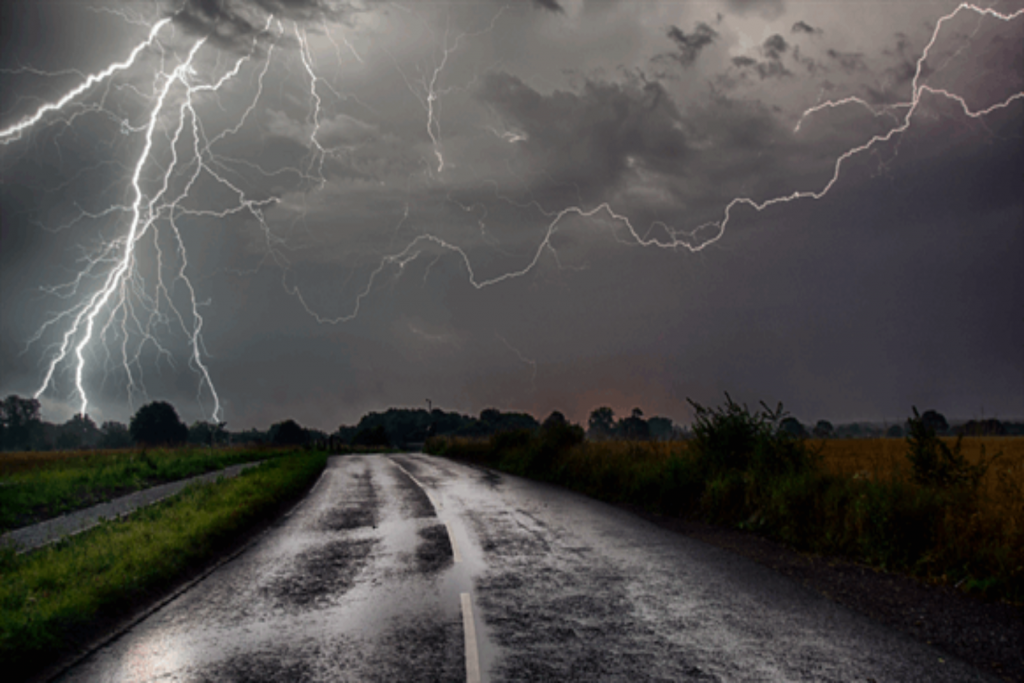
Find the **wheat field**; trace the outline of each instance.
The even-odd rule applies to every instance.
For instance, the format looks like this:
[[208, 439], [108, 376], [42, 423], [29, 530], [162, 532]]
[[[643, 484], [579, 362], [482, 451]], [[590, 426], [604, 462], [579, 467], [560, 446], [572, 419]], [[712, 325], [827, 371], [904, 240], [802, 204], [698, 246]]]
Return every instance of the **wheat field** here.
[[[987, 436], [983, 437], [963, 437], [961, 444], [962, 454], [972, 463], [978, 463], [982, 458], [993, 461], [979, 487], [979, 511], [987, 517], [998, 519], [1018, 530], [1024, 525], [1024, 437], [1016, 436], [1007, 437]], [[905, 440], [890, 438], [869, 439], [808, 439], [808, 445], [816, 452], [820, 452], [822, 470], [833, 474], [882, 481], [910, 479], [911, 469], [906, 454], [908, 446]], [[952, 448], [956, 442], [955, 438], [945, 437], [944, 441]]]

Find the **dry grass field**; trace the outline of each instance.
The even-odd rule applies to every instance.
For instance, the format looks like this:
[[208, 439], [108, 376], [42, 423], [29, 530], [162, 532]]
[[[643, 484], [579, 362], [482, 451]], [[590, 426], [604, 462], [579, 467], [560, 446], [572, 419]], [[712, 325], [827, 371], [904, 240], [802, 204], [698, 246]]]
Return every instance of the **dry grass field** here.
[[[1005, 437], [990, 436], [986, 437], [964, 437], [961, 443], [962, 453], [972, 464], [995, 457], [979, 487], [978, 512], [989, 521], [999, 521], [1007, 532], [1020, 533], [1024, 528], [1024, 437], [1017, 436]], [[821, 465], [824, 471], [835, 474], [878, 481], [909, 481], [911, 472], [910, 463], [906, 456], [908, 446], [904, 439], [877, 438], [873, 439], [810, 439], [808, 445], [821, 455]], [[956, 443], [956, 438], [942, 438], [952, 449]]]
[[[986, 517], [1000, 518], [1016, 528], [1024, 527], [1024, 437], [994, 437], [964, 437], [961, 443], [962, 452], [971, 463], [995, 458], [982, 481], [979, 491], [979, 508]], [[826, 473], [881, 482], [910, 480], [911, 467], [906, 455], [908, 448], [906, 440], [901, 438], [876, 438], [872, 439], [808, 439], [807, 443], [811, 451], [819, 454], [821, 470]], [[628, 460], [652, 464], [664, 462], [674, 455], [681, 455], [687, 451], [687, 442], [644, 442], [606, 441], [585, 443], [569, 456], [588, 460], [595, 459], [609, 463]], [[952, 449], [956, 442], [956, 438], [943, 438]]]

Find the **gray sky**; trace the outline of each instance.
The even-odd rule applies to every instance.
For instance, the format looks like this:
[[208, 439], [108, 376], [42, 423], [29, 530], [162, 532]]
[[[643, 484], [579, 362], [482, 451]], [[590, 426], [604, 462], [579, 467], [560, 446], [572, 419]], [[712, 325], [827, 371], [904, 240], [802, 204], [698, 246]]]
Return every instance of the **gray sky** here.
[[[84, 403], [94, 420], [125, 419], [147, 400], [171, 400], [188, 422], [218, 414], [234, 430], [290, 418], [327, 430], [391, 406], [524, 410], [542, 417], [556, 408], [578, 421], [599, 405], [689, 420], [687, 399], [783, 402], [800, 420], [902, 420], [915, 405], [959, 418], [1024, 416], [1024, 218], [1022, 122], [1024, 99], [1024, 19], [1022, 2], [987, 2], [951, 15], [957, 2], [509, 0], [415, 2], [298, 0], [191, 0], [184, 2], [15, 2], [2, 4], [0, 144], [0, 394], [40, 395], [46, 419], [64, 420]], [[110, 65], [123, 61], [168, 17], [133, 62], [15, 132], [13, 128]], [[760, 203], [827, 189], [821, 197]], [[843, 161], [831, 185], [840, 156], [889, 134]]]

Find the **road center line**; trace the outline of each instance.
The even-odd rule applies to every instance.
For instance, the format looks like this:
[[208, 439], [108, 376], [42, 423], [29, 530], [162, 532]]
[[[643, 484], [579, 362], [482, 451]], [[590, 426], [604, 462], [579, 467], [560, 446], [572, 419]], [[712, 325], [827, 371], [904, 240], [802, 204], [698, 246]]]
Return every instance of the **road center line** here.
[[466, 683], [480, 683], [481, 678], [478, 649], [472, 607], [471, 597], [469, 593], [461, 593], [461, 601], [465, 639]]
[[462, 558], [458, 548], [454, 534], [449, 522], [445, 521], [445, 526], [447, 530], [453, 555], [454, 562], [458, 563], [462, 563]]
[[405, 474], [423, 491], [434, 508], [436, 513], [439, 509], [438, 503], [428, 489], [410, 472], [400, 464], [389, 458], [393, 465], [394, 465]]

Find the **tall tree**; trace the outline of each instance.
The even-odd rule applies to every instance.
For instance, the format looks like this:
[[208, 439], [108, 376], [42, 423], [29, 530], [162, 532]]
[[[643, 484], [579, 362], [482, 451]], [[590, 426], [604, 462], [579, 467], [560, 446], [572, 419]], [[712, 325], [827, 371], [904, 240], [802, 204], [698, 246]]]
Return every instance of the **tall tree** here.
[[31, 448], [34, 435], [40, 430], [42, 423], [40, 417], [40, 404], [38, 400], [22, 398], [16, 395], [10, 395], [0, 403], [0, 430], [3, 438], [2, 447], [7, 450], [25, 450]]
[[829, 438], [833, 437], [835, 432], [833, 424], [826, 420], [819, 420], [813, 429], [813, 435], [817, 438]]
[[620, 432], [626, 439], [633, 440], [645, 440], [649, 438], [650, 433], [647, 421], [643, 419], [643, 411], [639, 408], [634, 408], [629, 418], [623, 419], [620, 423]]
[[272, 425], [269, 432], [272, 443], [279, 446], [296, 446], [306, 444], [309, 438], [306, 430], [293, 420], [289, 419], [286, 421]]
[[779, 424], [779, 430], [790, 435], [798, 437], [806, 437], [808, 434], [806, 427], [794, 417], [790, 416], [783, 419]]
[[59, 426], [56, 442], [56, 446], [61, 449], [74, 450], [96, 446], [100, 438], [99, 430], [91, 418], [83, 414], [76, 414], [65, 423]]
[[196, 421], [189, 428], [189, 434], [188, 441], [192, 444], [210, 446], [226, 443], [228, 439], [228, 432], [225, 430], [226, 422], [221, 422], [215, 423], [204, 421]]
[[593, 410], [589, 416], [588, 425], [588, 435], [595, 440], [599, 440], [609, 438], [614, 435], [615, 429], [615, 424], [614, 411], [609, 407], [603, 406]]
[[133, 444], [132, 438], [128, 426], [122, 423], [114, 421], [105, 421], [100, 428], [100, 436], [98, 444], [100, 448], [111, 449], [130, 448]]
[[668, 440], [672, 439], [674, 434], [673, 427], [673, 423], [670, 418], [662, 417], [652, 417], [647, 422], [651, 439], [660, 440]]
[[940, 435], [948, 433], [949, 427], [946, 417], [934, 410], [930, 409], [924, 412], [919, 418], [925, 426]]
[[141, 407], [131, 419], [129, 430], [134, 441], [139, 444], [177, 446], [185, 443], [188, 438], [188, 427], [182, 422], [173, 406], [167, 402], [157, 401]]

